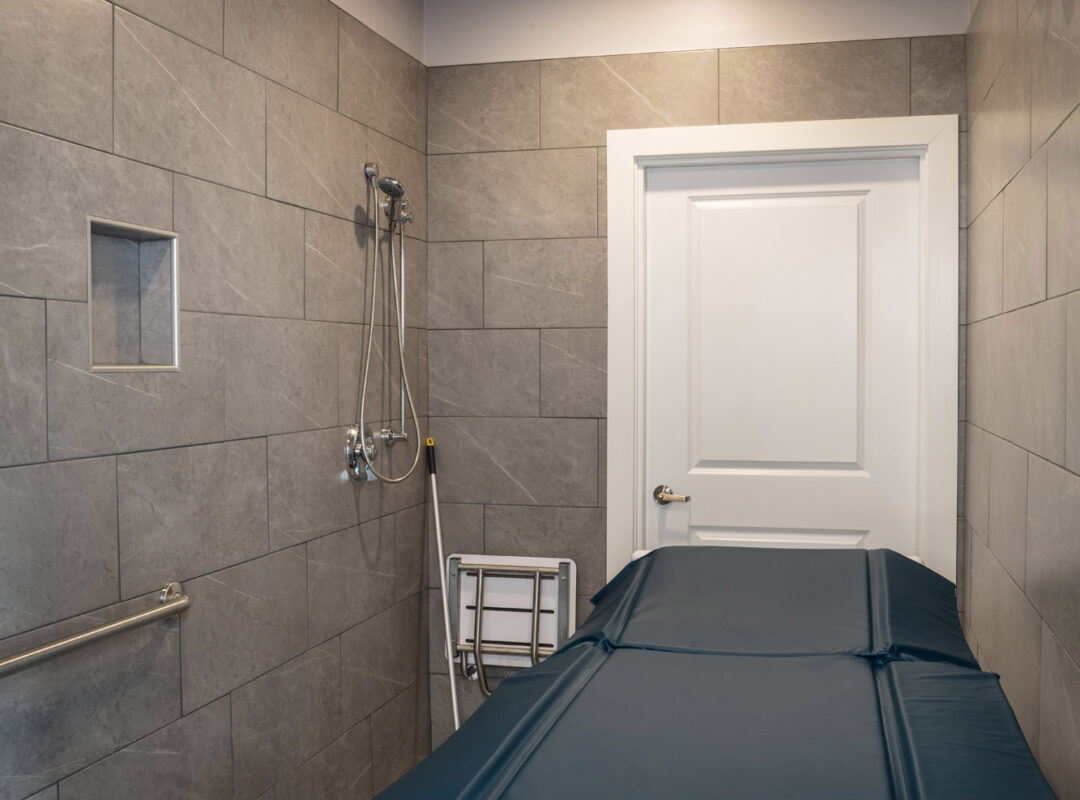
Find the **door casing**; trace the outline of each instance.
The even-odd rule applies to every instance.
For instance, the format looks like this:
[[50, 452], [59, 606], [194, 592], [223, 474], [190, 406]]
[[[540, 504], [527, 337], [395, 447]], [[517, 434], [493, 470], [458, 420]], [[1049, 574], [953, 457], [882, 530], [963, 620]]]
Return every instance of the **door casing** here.
[[645, 310], [645, 174], [649, 168], [844, 159], [917, 158], [919, 163], [920, 231], [918, 260], [920, 301], [918, 460], [916, 557], [950, 580], [955, 579], [957, 494], [959, 269], [959, 128], [957, 115], [928, 116], [608, 131], [607, 141], [608, 199], [608, 356], [607, 505], [607, 577], [612, 578], [644, 545], [644, 508], [651, 499], [644, 484]]

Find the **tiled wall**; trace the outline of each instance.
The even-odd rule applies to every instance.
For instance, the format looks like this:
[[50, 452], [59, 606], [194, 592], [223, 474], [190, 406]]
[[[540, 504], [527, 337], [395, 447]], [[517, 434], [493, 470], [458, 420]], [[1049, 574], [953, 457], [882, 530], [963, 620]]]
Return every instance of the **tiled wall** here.
[[1080, 798], [1080, 434], [1080, 255], [1080, 111], [1080, 16], [1072, 3], [1049, 0], [979, 0], [969, 29], [967, 64], [968, 106], [970, 119], [968, 324], [967, 529], [967, 628], [984, 666], [998, 672], [1027, 738], [1060, 798]]
[[[964, 36], [955, 36], [620, 56], [434, 68], [428, 70], [429, 276], [429, 368], [431, 428], [440, 445], [440, 488], [449, 550], [517, 555], [573, 556], [579, 566], [579, 610], [588, 612], [587, 597], [605, 582], [606, 353], [606, 129], [619, 128], [948, 113], [964, 113]], [[430, 594], [433, 743], [441, 742], [449, 728], [437, 593]], [[467, 707], [476, 706], [475, 683], [468, 683]]]
[[[370, 158], [404, 182], [418, 215], [408, 245], [411, 269], [407, 356], [422, 415], [426, 413], [426, 69], [325, 0], [122, 0], [0, 0], [0, 655], [5, 656], [152, 605], [165, 580], [182, 580], [193, 605], [178, 621], [153, 623], [0, 680], [0, 800], [180, 797], [219, 799], [366, 798], [407, 769], [428, 748], [423, 474], [400, 486], [351, 484], [342, 474], [343, 426], [355, 419], [357, 375], [372, 272], [367, 267], [373, 230], [361, 165]], [[180, 372], [89, 372], [86, 249], [87, 214], [179, 232]], [[375, 418], [389, 415], [386, 381], [368, 399]], [[391, 343], [385, 306], [378, 313], [377, 354]], [[406, 452], [392, 454], [399, 472]]]

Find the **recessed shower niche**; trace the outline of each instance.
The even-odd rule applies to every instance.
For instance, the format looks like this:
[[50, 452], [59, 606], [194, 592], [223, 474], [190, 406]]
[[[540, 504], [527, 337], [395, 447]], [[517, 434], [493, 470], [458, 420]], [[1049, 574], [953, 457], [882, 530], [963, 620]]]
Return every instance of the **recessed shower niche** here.
[[134, 371], [175, 370], [179, 368], [177, 275], [177, 233], [108, 220], [88, 217], [89, 340], [91, 369], [98, 371]]

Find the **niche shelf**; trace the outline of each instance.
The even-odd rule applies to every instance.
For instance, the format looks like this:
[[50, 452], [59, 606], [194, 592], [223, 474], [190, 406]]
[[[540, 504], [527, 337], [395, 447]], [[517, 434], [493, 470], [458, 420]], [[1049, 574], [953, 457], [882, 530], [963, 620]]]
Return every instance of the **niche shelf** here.
[[178, 263], [177, 233], [88, 216], [88, 283], [90, 368], [94, 371], [176, 371], [179, 367], [178, 307], [177, 277]]

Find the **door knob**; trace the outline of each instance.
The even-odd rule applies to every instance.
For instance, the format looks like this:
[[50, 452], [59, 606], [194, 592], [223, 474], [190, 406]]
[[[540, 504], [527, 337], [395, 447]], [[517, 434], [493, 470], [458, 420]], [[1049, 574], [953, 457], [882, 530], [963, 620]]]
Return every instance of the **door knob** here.
[[686, 496], [673, 493], [670, 486], [661, 484], [656, 487], [653, 492], [653, 496], [656, 502], [660, 505], [667, 505], [673, 502], [684, 503], [690, 502], [691, 498], [688, 494]]

